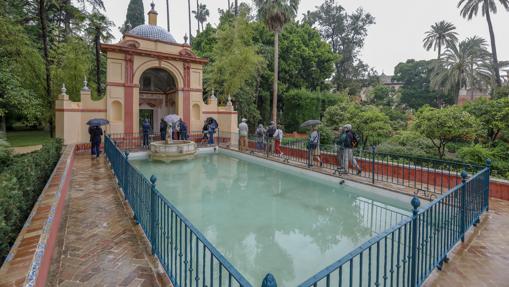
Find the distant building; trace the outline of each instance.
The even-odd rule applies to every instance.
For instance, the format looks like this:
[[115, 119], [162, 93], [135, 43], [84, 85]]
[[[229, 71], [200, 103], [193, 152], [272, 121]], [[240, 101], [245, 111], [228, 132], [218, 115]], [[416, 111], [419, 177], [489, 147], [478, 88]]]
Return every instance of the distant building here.
[[490, 98], [490, 93], [487, 91], [482, 90], [478, 89], [466, 89], [464, 88], [459, 91], [458, 100], [458, 105], [463, 105], [467, 102], [473, 101], [482, 98]]
[[[403, 82], [397, 82], [392, 80], [394, 76], [382, 74], [378, 77], [378, 81], [380, 85], [381, 84], [390, 88], [394, 88], [395, 91], [397, 91], [403, 86]], [[371, 85], [370, 87], [366, 87], [361, 90], [360, 96], [362, 101], [367, 101], [369, 97], [369, 93], [372, 91], [373, 87]]]

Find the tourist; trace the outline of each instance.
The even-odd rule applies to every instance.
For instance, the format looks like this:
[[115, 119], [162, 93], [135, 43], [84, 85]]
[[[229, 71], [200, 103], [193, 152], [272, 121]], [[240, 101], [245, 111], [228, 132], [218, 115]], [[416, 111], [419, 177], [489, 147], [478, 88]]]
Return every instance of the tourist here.
[[145, 119], [142, 126], [143, 136], [143, 147], [148, 147], [149, 145], [149, 135], [151, 131], [151, 126], [148, 119]]
[[208, 120], [204, 121], [204, 126], [203, 124], [202, 132], [203, 136], [201, 140], [201, 144], [207, 143], [208, 141], [208, 121], [206, 121]]
[[362, 173], [362, 169], [361, 169], [353, 155], [353, 149], [357, 147], [359, 142], [358, 136], [352, 131], [352, 125], [348, 124], [344, 126], [346, 131], [346, 136], [344, 144], [343, 163], [343, 169], [347, 172], [348, 172], [349, 166], [349, 162], [352, 162], [352, 164], [357, 171], [357, 175], [360, 175]]
[[282, 151], [281, 150], [281, 143], [283, 139], [283, 133], [282, 126], [280, 125], [278, 125], [276, 130], [274, 134], [275, 148], [275, 154], [279, 156], [283, 155]]
[[258, 150], [262, 150], [263, 152], [264, 148], [265, 132], [266, 132], [264, 127], [263, 124], [259, 124], [258, 128], [257, 128], [255, 133], [256, 135], [256, 149]]
[[266, 136], [266, 153], [267, 157], [271, 155], [269, 154], [272, 154], [274, 150], [274, 134], [276, 131], [276, 126], [274, 122], [272, 121], [271, 121], [269, 126], [266, 131], [265, 138]]
[[208, 144], [210, 145], [214, 145], [214, 135], [215, 131], [218, 127], [218, 124], [216, 120], [212, 118], [210, 118], [208, 125]]
[[308, 167], [312, 167], [315, 160], [316, 158], [320, 164], [320, 166], [323, 166], [323, 162], [321, 161], [320, 144], [320, 135], [316, 126], [314, 127], [313, 127], [308, 140]]
[[94, 155], [97, 157], [96, 158], [100, 156], [100, 147], [103, 133], [102, 129], [98, 126], [94, 126], [89, 129], [91, 136], [91, 143], [92, 155]]
[[240, 124], [239, 125], [239, 148], [240, 152], [243, 152], [247, 150], [248, 146], [248, 133], [249, 129], [247, 123], [247, 119], [243, 118]]
[[161, 119], [160, 126], [160, 130], [161, 140], [164, 141], [166, 140], [166, 136], [168, 125], [164, 119]]
[[182, 140], [187, 140], [188, 138], [188, 130], [187, 126], [183, 120], [181, 118], [179, 121], [178, 127], [179, 125], [179, 139]]
[[337, 159], [337, 163], [338, 165], [337, 170], [341, 173], [346, 172], [346, 171], [343, 166], [343, 162], [345, 145], [347, 135], [346, 131], [347, 131], [345, 126], [342, 126], [340, 130], [338, 137], [336, 138], [335, 145]]

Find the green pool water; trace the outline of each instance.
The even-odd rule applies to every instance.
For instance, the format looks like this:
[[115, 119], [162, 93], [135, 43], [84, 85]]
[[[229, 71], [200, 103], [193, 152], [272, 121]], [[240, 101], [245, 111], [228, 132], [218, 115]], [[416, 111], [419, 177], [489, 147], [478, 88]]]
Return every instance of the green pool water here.
[[219, 153], [199, 156], [193, 160], [173, 163], [166, 163], [138, 160], [131, 162], [146, 176], [156, 175], [158, 179], [157, 184], [158, 190], [184, 214], [231, 263], [255, 286], [260, 286], [263, 277], [269, 272], [275, 275], [279, 286], [295, 286], [348, 253], [374, 235], [397, 223], [408, 214], [409, 204], [392, 197], [374, 194], [363, 189], [321, 180], [266, 163], [253, 162]]

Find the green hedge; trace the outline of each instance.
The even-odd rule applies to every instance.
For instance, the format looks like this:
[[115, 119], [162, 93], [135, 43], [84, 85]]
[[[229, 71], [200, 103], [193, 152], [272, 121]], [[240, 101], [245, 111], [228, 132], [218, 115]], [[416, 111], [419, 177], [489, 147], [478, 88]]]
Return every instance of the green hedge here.
[[346, 95], [342, 94], [337, 94], [326, 92], [316, 92], [300, 89], [302, 90], [291, 90], [285, 94], [283, 98], [284, 104], [284, 112], [282, 121], [287, 132], [291, 132], [298, 131], [302, 132], [307, 130], [300, 130], [300, 125], [307, 120], [320, 120], [323, 114], [328, 107], [335, 105], [340, 102], [346, 101]]
[[[0, 173], [0, 265], [2, 264], [12, 245], [30, 213], [32, 208], [47, 182], [60, 157], [62, 146], [61, 140], [53, 140], [49, 143], [44, 145], [41, 150], [33, 153], [15, 156], [11, 156], [7, 162], [8, 164]], [[0, 147], [0, 155], [5, 152]]]

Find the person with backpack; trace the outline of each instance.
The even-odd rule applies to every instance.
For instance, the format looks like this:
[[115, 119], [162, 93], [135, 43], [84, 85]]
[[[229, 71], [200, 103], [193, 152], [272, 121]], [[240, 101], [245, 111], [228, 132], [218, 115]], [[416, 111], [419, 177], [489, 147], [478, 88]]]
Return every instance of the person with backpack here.
[[357, 147], [359, 143], [359, 139], [358, 135], [354, 132], [352, 130], [352, 125], [348, 124], [344, 126], [346, 131], [346, 136], [344, 144], [343, 165], [342, 167], [344, 168], [346, 172], [348, 172], [349, 166], [349, 162], [352, 162], [353, 167], [357, 170], [357, 175], [360, 175], [362, 171], [361, 167], [358, 164], [353, 154], [353, 149]]
[[94, 126], [89, 129], [90, 134], [91, 146], [91, 150], [92, 156], [96, 156], [97, 159], [100, 155], [100, 147], [103, 133], [102, 129], [98, 126]]
[[275, 146], [275, 154], [279, 156], [282, 156], [283, 154], [281, 150], [281, 144], [283, 137], [283, 132], [281, 124], [280, 126], [279, 124], [274, 134]]
[[320, 164], [320, 167], [323, 166], [323, 162], [321, 161], [320, 140], [320, 134], [318, 131], [317, 126], [313, 127], [313, 128], [308, 140], [308, 167], [312, 167], [315, 160], [317, 159]]
[[337, 170], [339, 173], [343, 173], [346, 171], [343, 166], [343, 161], [345, 146], [347, 135], [345, 126], [341, 127], [340, 132], [335, 142], [336, 155], [338, 164]]
[[267, 130], [266, 131], [266, 150], [267, 158], [274, 150], [274, 135], [276, 131], [276, 126], [274, 122], [272, 120]]
[[255, 133], [256, 137], [256, 149], [262, 151], [263, 151], [265, 147], [264, 148], [265, 132], [266, 132], [264, 127], [263, 124], [259, 124], [258, 128], [257, 128]]

